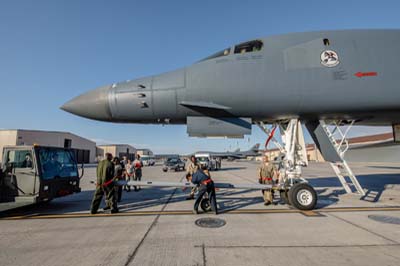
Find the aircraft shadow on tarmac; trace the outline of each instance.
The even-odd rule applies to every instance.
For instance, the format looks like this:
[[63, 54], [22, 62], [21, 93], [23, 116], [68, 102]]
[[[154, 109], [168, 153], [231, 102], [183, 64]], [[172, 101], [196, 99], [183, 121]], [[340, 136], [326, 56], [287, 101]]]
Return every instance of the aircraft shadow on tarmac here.
[[[178, 202], [187, 202], [191, 209], [195, 201], [187, 201], [185, 200], [191, 190], [182, 191], [180, 188], [144, 188], [137, 192], [132, 191], [128, 192], [123, 191], [122, 197], [122, 201], [118, 204], [120, 211], [124, 212], [131, 211], [146, 210], [159, 206], [159, 208], [151, 210], [158, 210], [167, 203], [170, 204]], [[37, 213], [56, 214], [60, 214], [76, 212], [88, 212], [89, 210], [94, 190], [86, 190], [68, 197], [57, 199], [50, 202], [27, 207], [14, 212], [10, 212], [9, 214], [21, 214], [28, 215]], [[253, 191], [251, 190], [222, 190], [217, 192], [217, 199], [220, 212], [224, 212], [242, 208], [246, 206], [257, 204], [263, 202], [262, 196], [256, 197], [231, 197]], [[104, 205], [104, 198], [99, 210], [101, 212]]]
[[[362, 187], [367, 190], [366, 192], [366, 196], [359, 198], [362, 200], [370, 202], [378, 202], [387, 185], [393, 185], [400, 184], [400, 174], [371, 174], [369, 175], [357, 175], [357, 179]], [[327, 191], [329, 187], [342, 187], [342, 186], [337, 177], [324, 177], [320, 178], [316, 178], [308, 179], [309, 183], [315, 188], [319, 195], [319, 200], [322, 199], [321, 204], [317, 205], [325, 207], [334, 203], [338, 201], [341, 194], [345, 194], [344, 189], [340, 189], [331, 191], [327, 196], [322, 194]], [[347, 182], [351, 181], [346, 177]]]
[[[234, 190], [217, 191], [217, 199], [219, 211], [221, 213], [237, 209], [256, 204], [263, 202], [263, 199], [260, 193], [260, 197], [231, 197], [246, 193], [253, 190], [240, 190], [242, 191]], [[168, 202], [170, 204], [184, 201], [188, 195], [189, 191], [185, 192], [178, 190], [180, 192], [175, 193], [174, 197], [171, 197], [171, 191], [162, 198], [151, 198], [147, 197], [146, 199], [134, 199], [134, 202], [122, 202], [120, 206], [121, 211], [126, 211], [139, 210], [160, 205], [163, 205]], [[194, 203], [194, 202], [193, 200], [188, 202], [191, 209]]]
[[223, 196], [222, 197], [237, 195], [247, 193], [255, 190], [250, 189], [240, 190], [230, 190], [224, 189], [226, 190], [221, 190], [217, 191], [217, 196], [219, 197]]
[[[152, 194], [147, 193], [145, 198], [140, 198], [132, 199], [129, 203], [129, 199], [123, 200], [120, 205], [121, 212], [122, 211], [142, 210], [141, 209], [163, 205], [168, 202], [168, 204], [185, 201], [190, 191], [190, 190], [183, 191], [178, 188], [175, 192], [174, 196], [172, 198], [173, 189], [163, 189], [164, 196], [155, 198], [151, 197]], [[230, 196], [235, 195], [246, 193], [252, 190], [243, 190], [239, 191], [235, 190], [226, 190], [222, 191], [217, 191], [217, 197], [218, 205], [222, 213], [225, 211], [225, 206], [224, 202], [238, 202], [242, 199], [241, 205], [234, 209], [243, 207], [252, 204], [256, 204], [262, 201], [262, 196], [258, 199], [254, 199], [253, 197], [247, 198], [235, 198]], [[189, 207], [191, 208], [195, 201], [190, 201]], [[161, 191], [156, 191], [159, 196]], [[250, 201], [246, 199], [251, 199]]]
[[[29, 206], [14, 211], [10, 211], [3, 214], [7, 215], [22, 214], [26, 215], [38, 213], [55, 214], [62, 214], [76, 212], [89, 212], [91, 203], [94, 192], [94, 190], [85, 190], [80, 193], [68, 196], [63, 198], [55, 199], [52, 201]], [[132, 191], [128, 192], [123, 191], [122, 198], [122, 202], [118, 203], [118, 205], [121, 211], [142, 210], [146, 208], [153, 207], [179, 201], [184, 201], [187, 195], [184, 195], [176, 197], [170, 197], [174, 191], [174, 188], [161, 189], [159, 188], [146, 188], [136, 192]], [[105, 196], [100, 205], [99, 211], [100, 213], [105, 205]]]
[[[123, 192], [122, 202], [118, 204], [121, 211], [145, 210], [153, 207], [162, 206], [168, 203], [184, 202], [189, 193], [189, 190], [183, 191], [179, 188], [154, 188], [144, 188], [137, 192]], [[54, 214], [76, 212], [85, 212], [89, 211], [94, 190], [87, 190], [64, 198], [56, 199], [48, 203], [43, 203], [16, 211], [18, 213], [30, 214], [39, 213], [50, 213]], [[368, 175], [356, 175], [362, 187], [367, 190], [366, 196], [361, 198], [361, 200], [372, 202], [378, 202], [387, 185], [393, 185], [400, 184], [400, 174], [372, 174]], [[337, 177], [308, 178], [309, 183], [314, 187], [318, 194], [318, 203], [317, 208], [323, 208], [334, 204], [340, 200], [339, 196], [346, 194]], [[251, 190], [219, 190], [217, 194], [218, 205], [221, 212], [227, 212], [233, 210], [240, 209], [251, 205], [255, 205], [263, 202], [262, 195], [244, 197], [238, 196], [251, 192]], [[188, 206], [192, 207], [193, 201], [189, 202]], [[100, 207], [104, 207], [104, 199]], [[332, 190], [328, 188], [338, 188]]]
[[[329, 191], [328, 188], [324, 188], [320, 189], [316, 188], [315, 189], [318, 195], [317, 207], [315, 208], [320, 209], [321, 209], [337, 203], [339, 200], [339, 196], [346, 193], [344, 189], [335, 190]], [[328, 194], [324, 194], [328, 191], [330, 192]]]
[[[167, 202], [170, 203], [184, 201], [187, 195], [190, 191], [185, 194], [179, 195], [178, 191], [182, 191], [180, 188], [176, 188], [175, 194], [174, 192], [175, 188], [158, 188], [155, 187], [151, 188], [143, 188], [138, 191], [134, 191], [133, 189], [129, 192], [123, 191], [122, 196], [122, 201], [118, 205], [120, 210], [123, 211], [144, 210], [148, 208], [165, 205]], [[82, 195], [82, 201], [79, 202], [79, 204], [74, 204], [67, 207], [62, 211], [70, 211], [74, 212], [79, 211], [89, 211], [91, 202], [94, 191], [92, 190], [83, 192], [88, 195]], [[101, 210], [104, 205], [105, 199], [103, 199], [102, 203], [99, 210]], [[69, 204], [66, 200], [65, 202], [57, 202], [57, 204]], [[86, 200], [87, 204], [81, 203]], [[170, 196], [174, 193], [173, 197]]]
[[219, 213], [229, 212], [230, 211], [239, 209], [252, 205], [259, 204], [264, 202], [263, 198], [261, 195], [258, 197], [245, 197], [247, 198], [239, 197], [228, 197], [230, 198], [220, 197], [218, 199], [218, 209]]

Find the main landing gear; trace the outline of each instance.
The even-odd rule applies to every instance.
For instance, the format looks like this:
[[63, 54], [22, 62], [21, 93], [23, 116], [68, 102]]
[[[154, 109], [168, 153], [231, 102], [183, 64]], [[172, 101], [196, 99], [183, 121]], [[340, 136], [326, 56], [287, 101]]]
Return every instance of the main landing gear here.
[[[267, 126], [263, 122], [259, 122], [258, 126], [269, 136], [266, 145], [271, 141], [278, 147], [280, 154], [277, 158], [277, 163], [279, 164], [280, 180], [279, 185], [273, 189], [278, 190], [283, 201], [301, 210], [311, 210], [315, 208], [318, 200], [316, 191], [302, 176], [302, 167], [308, 165], [308, 162], [303, 132], [299, 119], [291, 119], [282, 121], [271, 126]], [[326, 161], [330, 163], [344, 189], [348, 193], [355, 193], [365, 197], [365, 192], [344, 158], [344, 156], [349, 147], [347, 138], [347, 134], [355, 121], [332, 121], [316, 120], [314, 121], [306, 121], [305, 124], [318, 149]], [[279, 126], [281, 137], [281, 142], [277, 141], [274, 136], [274, 131]], [[344, 125], [347, 125], [346, 131], [339, 128]]]

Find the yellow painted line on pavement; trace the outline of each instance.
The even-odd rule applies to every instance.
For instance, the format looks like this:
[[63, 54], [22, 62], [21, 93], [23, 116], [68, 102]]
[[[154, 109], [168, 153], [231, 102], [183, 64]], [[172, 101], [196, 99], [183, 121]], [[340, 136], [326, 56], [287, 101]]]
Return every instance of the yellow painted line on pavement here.
[[309, 210], [311, 211], [301, 211], [300, 213], [304, 215], [304, 216], [308, 216], [311, 217], [315, 216], [316, 217], [321, 215], [317, 212], [313, 211]]
[[247, 214], [266, 213], [298, 213], [301, 211], [294, 209], [243, 209], [239, 210], [229, 210], [223, 213], [234, 214]]
[[400, 207], [395, 206], [393, 207], [348, 207], [332, 208], [318, 209], [318, 211], [323, 212], [349, 212], [368, 211], [400, 211]]

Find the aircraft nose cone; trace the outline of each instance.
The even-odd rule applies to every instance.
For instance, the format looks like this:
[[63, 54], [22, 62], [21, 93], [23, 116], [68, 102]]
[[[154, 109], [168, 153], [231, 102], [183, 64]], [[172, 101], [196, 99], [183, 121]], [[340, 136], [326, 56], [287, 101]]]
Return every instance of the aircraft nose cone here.
[[66, 103], [60, 108], [65, 111], [79, 116], [97, 120], [105, 121], [109, 121], [111, 117], [111, 114], [108, 99], [108, 93], [111, 86], [104, 86], [88, 92], [78, 96], [74, 98]]

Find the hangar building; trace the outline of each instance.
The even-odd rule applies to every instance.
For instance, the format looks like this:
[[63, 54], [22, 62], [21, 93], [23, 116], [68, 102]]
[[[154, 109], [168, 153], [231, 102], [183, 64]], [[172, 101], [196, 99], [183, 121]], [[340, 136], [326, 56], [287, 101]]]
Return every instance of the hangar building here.
[[[345, 155], [345, 159], [350, 162], [384, 162], [395, 163], [399, 162], [400, 154], [400, 144], [394, 142], [393, 133], [386, 133], [373, 135], [349, 138], [348, 140], [349, 144], [349, 148]], [[321, 154], [314, 144], [307, 144], [307, 156], [309, 161], [323, 162], [324, 160]], [[269, 149], [264, 152], [272, 159], [278, 156], [280, 152], [279, 149]], [[257, 159], [261, 160], [262, 156]]]
[[30, 145], [38, 144], [37, 145], [57, 147], [68, 148], [72, 148], [75, 152], [78, 163], [92, 163], [96, 161], [96, 143], [92, 141], [68, 132], [50, 131], [15, 129], [4, 129], [0, 131], [0, 161], [2, 161], [3, 146]]
[[130, 145], [126, 144], [108, 144], [106, 145], [98, 145], [97, 148], [97, 160], [102, 160], [104, 157], [105, 153], [110, 153], [114, 156], [119, 156], [117, 157], [121, 158], [126, 155], [127, 159], [134, 160], [135, 158], [136, 152], [136, 148]]
[[395, 142], [393, 138], [393, 133], [389, 133], [379, 134], [376, 135], [353, 138], [349, 140], [350, 148], [346, 154], [345, 159], [351, 162], [368, 162], [391, 163], [398, 163], [400, 156], [400, 144]]

